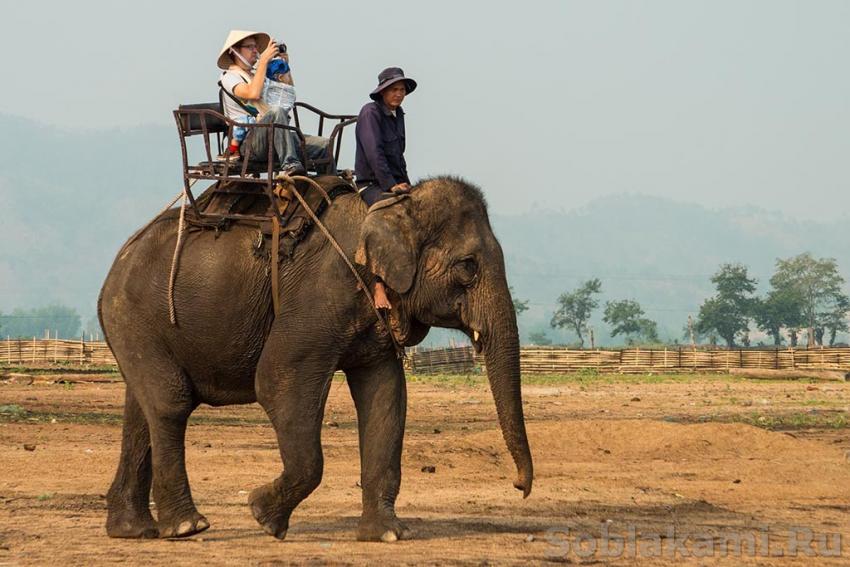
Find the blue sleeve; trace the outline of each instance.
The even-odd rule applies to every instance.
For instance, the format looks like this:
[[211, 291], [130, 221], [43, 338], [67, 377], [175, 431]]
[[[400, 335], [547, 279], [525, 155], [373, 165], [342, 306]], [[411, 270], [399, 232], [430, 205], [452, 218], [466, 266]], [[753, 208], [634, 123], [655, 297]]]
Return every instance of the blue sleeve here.
[[376, 179], [382, 190], [389, 191], [397, 182], [390, 171], [383, 146], [383, 136], [381, 135], [379, 111], [373, 105], [367, 105], [361, 112], [357, 122], [356, 133], [357, 138], [363, 149], [368, 163], [375, 175]]

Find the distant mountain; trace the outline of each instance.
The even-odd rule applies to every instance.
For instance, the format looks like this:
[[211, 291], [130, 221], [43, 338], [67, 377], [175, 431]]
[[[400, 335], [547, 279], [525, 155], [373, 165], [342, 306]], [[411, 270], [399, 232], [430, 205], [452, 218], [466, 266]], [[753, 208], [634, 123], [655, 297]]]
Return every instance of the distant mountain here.
[[0, 115], [0, 128], [10, 143], [0, 155], [0, 310], [6, 314], [16, 307], [32, 307], [58, 302], [75, 307], [86, 319], [95, 313], [97, 292], [117, 250], [127, 237], [167, 203], [181, 188], [179, 147], [175, 131], [162, 127], [147, 127], [124, 130], [94, 131], [61, 131], [18, 118]]
[[606, 326], [600, 321], [604, 300], [634, 299], [642, 303], [649, 317], [659, 322], [662, 339], [680, 339], [689, 313], [695, 316], [702, 301], [714, 293], [710, 278], [724, 262], [742, 262], [758, 280], [760, 289], [766, 290], [777, 258], [785, 258], [807, 251], [819, 256], [836, 258], [844, 276], [850, 280], [850, 224], [841, 222], [831, 223], [800, 222], [754, 207], [714, 211], [697, 205], [654, 197], [624, 194], [599, 198], [583, 208], [567, 212], [542, 210], [522, 215], [492, 215], [494, 228], [505, 250], [510, 281], [518, 298], [530, 300], [530, 309], [520, 319], [520, 326], [525, 332], [545, 330], [558, 341], [571, 342], [575, 336], [554, 331], [548, 326], [558, 296], [594, 276], [602, 280], [601, 303], [593, 323], [600, 344], [609, 343]]
[[[696, 315], [700, 303], [713, 292], [709, 279], [722, 262], [744, 262], [765, 288], [776, 259], [808, 251], [820, 256], [835, 257], [846, 278], [850, 276], [850, 223], [798, 222], [755, 207], [719, 211], [661, 198], [627, 194], [596, 199], [583, 208], [570, 211], [538, 210], [519, 215], [491, 213], [493, 225], [505, 251], [509, 278], [518, 298], [530, 300], [530, 308], [519, 320], [524, 340], [529, 332], [544, 330], [559, 343], [575, 340], [572, 334], [550, 330], [548, 323], [559, 294], [594, 276], [602, 279], [602, 300], [634, 298], [646, 308], [648, 316], [659, 322], [662, 338], [680, 338], [689, 313]], [[5, 314], [17, 307], [28, 308], [59, 302], [75, 307], [86, 320], [94, 314], [98, 289], [121, 243], [179, 192], [181, 186], [179, 146], [174, 128], [152, 127], [103, 131], [61, 131], [15, 117], [0, 115], [0, 130], [15, 145], [0, 154], [0, 309]], [[600, 343], [609, 343], [599, 308], [593, 325]], [[445, 342], [451, 334], [434, 332], [428, 339], [431, 344]]]

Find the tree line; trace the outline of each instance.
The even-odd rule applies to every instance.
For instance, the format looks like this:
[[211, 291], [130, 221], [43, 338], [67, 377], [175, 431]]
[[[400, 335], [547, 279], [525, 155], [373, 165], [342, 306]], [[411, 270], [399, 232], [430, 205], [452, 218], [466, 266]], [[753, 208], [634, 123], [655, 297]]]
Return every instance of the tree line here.
[[723, 264], [711, 280], [716, 286], [716, 294], [704, 302], [700, 308], [695, 330], [709, 339], [714, 333], [731, 348], [738, 342], [748, 347], [750, 341], [749, 336], [751, 323], [772, 338], [775, 346], [781, 345], [787, 334], [790, 346], [797, 346], [801, 334], [805, 331], [809, 345], [824, 345], [825, 338], [830, 346], [834, 345], [838, 333], [848, 331], [847, 313], [850, 309], [850, 297], [842, 290], [846, 280], [839, 274], [836, 260], [829, 258], [814, 258], [809, 252], [787, 259], [778, 259], [773, 276], [769, 280], [771, 288], [763, 298], [755, 295], [757, 280], [749, 276], [747, 268], [740, 264]]
[[54, 304], [43, 307], [26, 309], [16, 308], [9, 313], [0, 312], [0, 338], [30, 338], [35, 337], [42, 338], [48, 335], [54, 338], [79, 339], [84, 331], [87, 336], [97, 338], [102, 337], [97, 319], [93, 317], [87, 321], [84, 328], [81, 316], [76, 309], [60, 304]]
[[[804, 334], [809, 345], [834, 345], [838, 333], [849, 331], [847, 315], [850, 310], [850, 298], [843, 290], [846, 281], [839, 273], [836, 260], [831, 258], [815, 258], [808, 252], [786, 259], [777, 259], [774, 272], [769, 280], [770, 288], [764, 296], [756, 295], [758, 281], [749, 275], [747, 266], [737, 263], [723, 263], [710, 280], [715, 288], [715, 294], [702, 303], [695, 321], [690, 318], [685, 328], [685, 339], [694, 342], [699, 339], [715, 344], [721, 340], [730, 348], [739, 345], [750, 346], [750, 330], [754, 327], [770, 337], [776, 346], [782, 345], [787, 337], [789, 346], [796, 346]], [[587, 324], [598, 306], [602, 285], [598, 278], [591, 278], [574, 290], [560, 294], [550, 322], [551, 328], [572, 330], [582, 347], [592, 330]], [[612, 337], [623, 336], [628, 344], [659, 343], [658, 324], [647, 317], [640, 303], [630, 298], [605, 302], [602, 320], [610, 326]], [[552, 344], [542, 331], [529, 334], [531, 341], [537, 344]], [[528, 309], [528, 301], [513, 300], [517, 315]]]

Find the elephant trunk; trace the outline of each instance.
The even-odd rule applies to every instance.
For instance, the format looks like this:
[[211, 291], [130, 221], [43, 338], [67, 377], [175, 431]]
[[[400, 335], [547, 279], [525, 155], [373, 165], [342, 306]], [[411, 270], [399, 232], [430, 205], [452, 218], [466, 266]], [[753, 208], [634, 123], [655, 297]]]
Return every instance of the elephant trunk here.
[[507, 300], [498, 300], [499, 307], [488, 309], [487, 330], [482, 339], [488, 378], [494, 399], [503, 436], [517, 468], [517, 477], [513, 486], [522, 491], [525, 498], [531, 493], [533, 477], [533, 465], [524, 421], [521, 388], [519, 342], [516, 318], [509, 292], [505, 284], [504, 296]]

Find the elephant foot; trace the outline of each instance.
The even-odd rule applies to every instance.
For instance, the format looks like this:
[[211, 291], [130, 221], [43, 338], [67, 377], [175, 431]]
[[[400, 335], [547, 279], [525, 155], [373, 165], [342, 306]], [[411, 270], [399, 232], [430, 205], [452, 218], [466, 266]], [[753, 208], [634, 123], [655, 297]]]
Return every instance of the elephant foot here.
[[158, 537], [159, 532], [149, 511], [138, 513], [129, 511], [115, 512], [110, 511], [108, 514], [106, 528], [109, 537], [118, 538], [150, 539]]
[[253, 516], [266, 533], [280, 540], [286, 538], [291, 510], [287, 511], [282, 505], [278, 492], [275, 488], [274, 483], [270, 483], [253, 490], [249, 496], [249, 504]]
[[159, 538], [179, 538], [188, 537], [204, 531], [210, 527], [209, 521], [202, 515], [196, 511], [186, 516], [170, 519], [162, 520], [158, 521]]
[[382, 541], [388, 543], [403, 539], [410, 539], [413, 535], [411, 530], [393, 514], [392, 516], [376, 517], [362, 517], [358, 526], [357, 537], [358, 541]]

